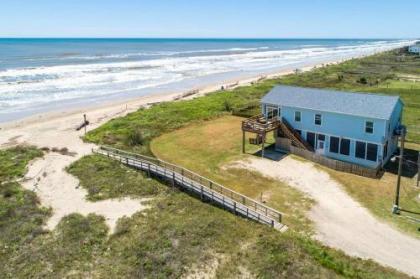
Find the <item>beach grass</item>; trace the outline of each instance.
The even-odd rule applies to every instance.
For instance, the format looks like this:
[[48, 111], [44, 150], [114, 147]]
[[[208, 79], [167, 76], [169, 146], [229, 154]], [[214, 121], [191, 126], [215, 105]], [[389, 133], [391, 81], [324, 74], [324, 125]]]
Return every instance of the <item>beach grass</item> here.
[[[88, 199], [95, 200], [132, 196], [153, 197], [147, 210], [119, 220], [115, 232], [110, 235], [103, 217], [92, 214], [85, 216], [75, 213], [64, 217], [53, 231], [45, 231], [42, 226], [49, 216], [49, 210], [40, 206], [35, 193], [25, 190], [16, 181], [1, 184], [0, 206], [0, 273], [4, 278], [178, 278], [182, 276], [210, 274], [217, 278], [231, 278], [237, 276], [250, 276], [262, 278], [381, 278], [409, 278], [402, 273], [379, 265], [373, 262], [350, 257], [338, 251], [323, 246], [318, 242], [292, 231], [282, 234], [266, 226], [241, 218], [219, 208], [202, 202], [188, 194], [172, 189], [156, 181], [147, 180], [159, 190], [150, 192], [148, 185], [140, 183], [131, 187], [122, 187], [117, 191], [108, 188], [105, 182], [119, 180], [123, 186], [132, 186], [134, 176], [144, 182], [144, 177], [138, 177], [128, 168], [106, 158], [90, 155], [74, 163], [70, 170], [81, 180], [81, 187], [90, 189], [92, 183], [96, 183], [97, 191], [88, 193]], [[33, 148], [20, 148], [0, 151], [1, 158], [15, 158], [16, 168], [1, 174], [9, 179], [21, 177], [29, 161], [43, 154]], [[90, 179], [86, 179], [82, 169], [90, 170]]]

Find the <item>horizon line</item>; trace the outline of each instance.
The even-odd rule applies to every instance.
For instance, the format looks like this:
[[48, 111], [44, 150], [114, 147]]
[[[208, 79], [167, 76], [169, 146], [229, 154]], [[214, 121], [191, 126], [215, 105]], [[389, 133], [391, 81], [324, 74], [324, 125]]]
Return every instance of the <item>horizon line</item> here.
[[171, 39], [194, 40], [230, 40], [228, 39], [235, 40], [284, 40], [288, 39], [303, 40], [331, 40], [335, 39], [348, 40], [364, 40], [368, 39], [377, 40], [419, 40], [420, 38], [410, 37], [387, 37], [389, 38], [383, 37], [170, 37], [172, 36], [164, 37], [165, 36], [159, 37], [105, 37], [97, 36], [87, 37], [89, 36], [73, 37], [45, 36], [30, 36], [26, 37], [4, 36], [0, 36], [0, 39]]

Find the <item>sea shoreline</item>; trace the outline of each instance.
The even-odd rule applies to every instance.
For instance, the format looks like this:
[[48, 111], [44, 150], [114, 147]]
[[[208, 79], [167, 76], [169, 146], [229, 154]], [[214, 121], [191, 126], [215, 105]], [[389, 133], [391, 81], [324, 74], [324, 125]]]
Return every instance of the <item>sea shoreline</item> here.
[[173, 101], [198, 97], [220, 90], [222, 87], [226, 90], [230, 90], [240, 86], [246, 86], [264, 79], [268, 79], [277, 78], [285, 75], [294, 73], [296, 69], [302, 72], [308, 71], [314, 68], [330, 64], [338, 64], [352, 59], [365, 57], [379, 53], [375, 52], [376, 53], [364, 54], [347, 58], [335, 59], [326, 59], [321, 62], [308, 65], [300, 68], [293, 65], [289, 68], [279, 71], [275, 71], [250, 77], [240, 78], [233, 78], [214, 83], [209, 85], [192, 87], [188, 90], [180, 91], [175, 90], [171, 92], [166, 91], [143, 96], [118, 100], [113, 99], [103, 102], [92, 104], [81, 105], [77, 107], [72, 107], [65, 109], [52, 110], [38, 113], [14, 120], [0, 122], [0, 131], [3, 131], [17, 128], [21, 129], [27, 126], [61, 119], [78, 117], [81, 123], [85, 114], [89, 119], [91, 115], [103, 115], [97, 119], [107, 119], [109, 115], [121, 116], [134, 111], [142, 107], [146, 107], [152, 104], [163, 102]]
[[[180, 46], [172, 46], [173, 53], [167, 49], [164, 55], [179, 55], [157, 57], [149, 56], [120, 58], [133, 52], [133, 48], [123, 44], [115, 45], [122, 49], [118, 51], [119, 55], [109, 55], [101, 54], [100, 47], [83, 44], [76, 46], [80, 54], [73, 56], [62, 51], [74, 51], [73, 47], [65, 48], [43, 43], [37, 47], [28, 47], [28, 53], [7, 52], [0, 57], [4, 70], [0, 70], [0, 126], [12, 122], [25, 121], [30, 118], [42, 119], [46, 116], [55, 117], [73, 112], [78, 112], [120, 104], [121, 105], [152, 96], [171, 95], [177, 93], [181, 94], [192, 91], [212, 91], [219, 89], [222, 85], [240, 83], [244, 80], [258, 79], [261, 75], [268, 76], [303, 68], [361, 57], [403, 46], [410, 41], [396, 41], [368, 43], [364, 42], [340, 43], [334, 41], [317, 45], [309, 45], [312, 41], [308, 40], [290, 45], [273, 45], [260, 43], [256, 46], [237, 44], [235, 49], [233, 45], [186, 45], [187, 48], [196, 48], [198, 52], [194, 54]], [[157, 52], [166, 49], [161, 45], [136, 45], [136, 48], [152, 47]], [[80, 55], [86, 50], [94, 56], [88, 56], [82, 62]], [[36, 54], [35, 50], [44, 53], [43, 55]], [[26, 44], [21, 44], [19, 48], [24, 48]], [[24, 55], [29, 56], [27, 60], [23, 59]], [[114, 52], [102, 50], [103, 53]], [[79, 60], [71, 60], [78, 57]]]

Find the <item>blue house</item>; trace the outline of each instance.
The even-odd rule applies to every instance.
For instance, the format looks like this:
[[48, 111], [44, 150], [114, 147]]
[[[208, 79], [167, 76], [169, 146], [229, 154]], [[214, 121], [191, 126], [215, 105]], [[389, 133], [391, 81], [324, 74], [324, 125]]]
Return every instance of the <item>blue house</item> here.
[[301, 147], [327, 157], [371, 168], [381, 167], [387, 162], [398, 146], [398, 138], [394, 132], [401, 124], [403, 104], [399, 97], [374, 94], [353, 93], [330, 90], [283, 86], [277, 86], [261, 99], [262, 113], [267, 123], [275, 123], [271, 120], [276, 120], [278, 126], [274, 125], [272, 130], [276, 131], [275, 135], [276, 143], [276, 149], [283, 151], [288, 151], [291, 145]]

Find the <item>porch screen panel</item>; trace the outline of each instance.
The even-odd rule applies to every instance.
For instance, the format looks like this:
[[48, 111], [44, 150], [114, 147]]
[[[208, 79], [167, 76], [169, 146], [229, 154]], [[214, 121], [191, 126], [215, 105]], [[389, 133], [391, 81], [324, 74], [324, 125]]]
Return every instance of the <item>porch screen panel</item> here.
[[355, 157], [363, 159], [367, 158], [366, 157], [366, 144], [367, 143], [358, 141], [357, 140], [356, 145]]
[[338, 153], [339, 149], [339, 138], [337, 137], [331, 136], [330, 139], [330, 152], [334, 153]]
[[350, 140], [348, 139], [343, 139], [345, 138], [341, 139], [340, 146], [340, 154], [345, 155], [349, 155], [350, 153]]
[[377, 161], [377, 157], [378, 145], [370, 143], [368, 143], [367, 146], [367, 155], [366, 159], [372, 161], [376, 162]]

